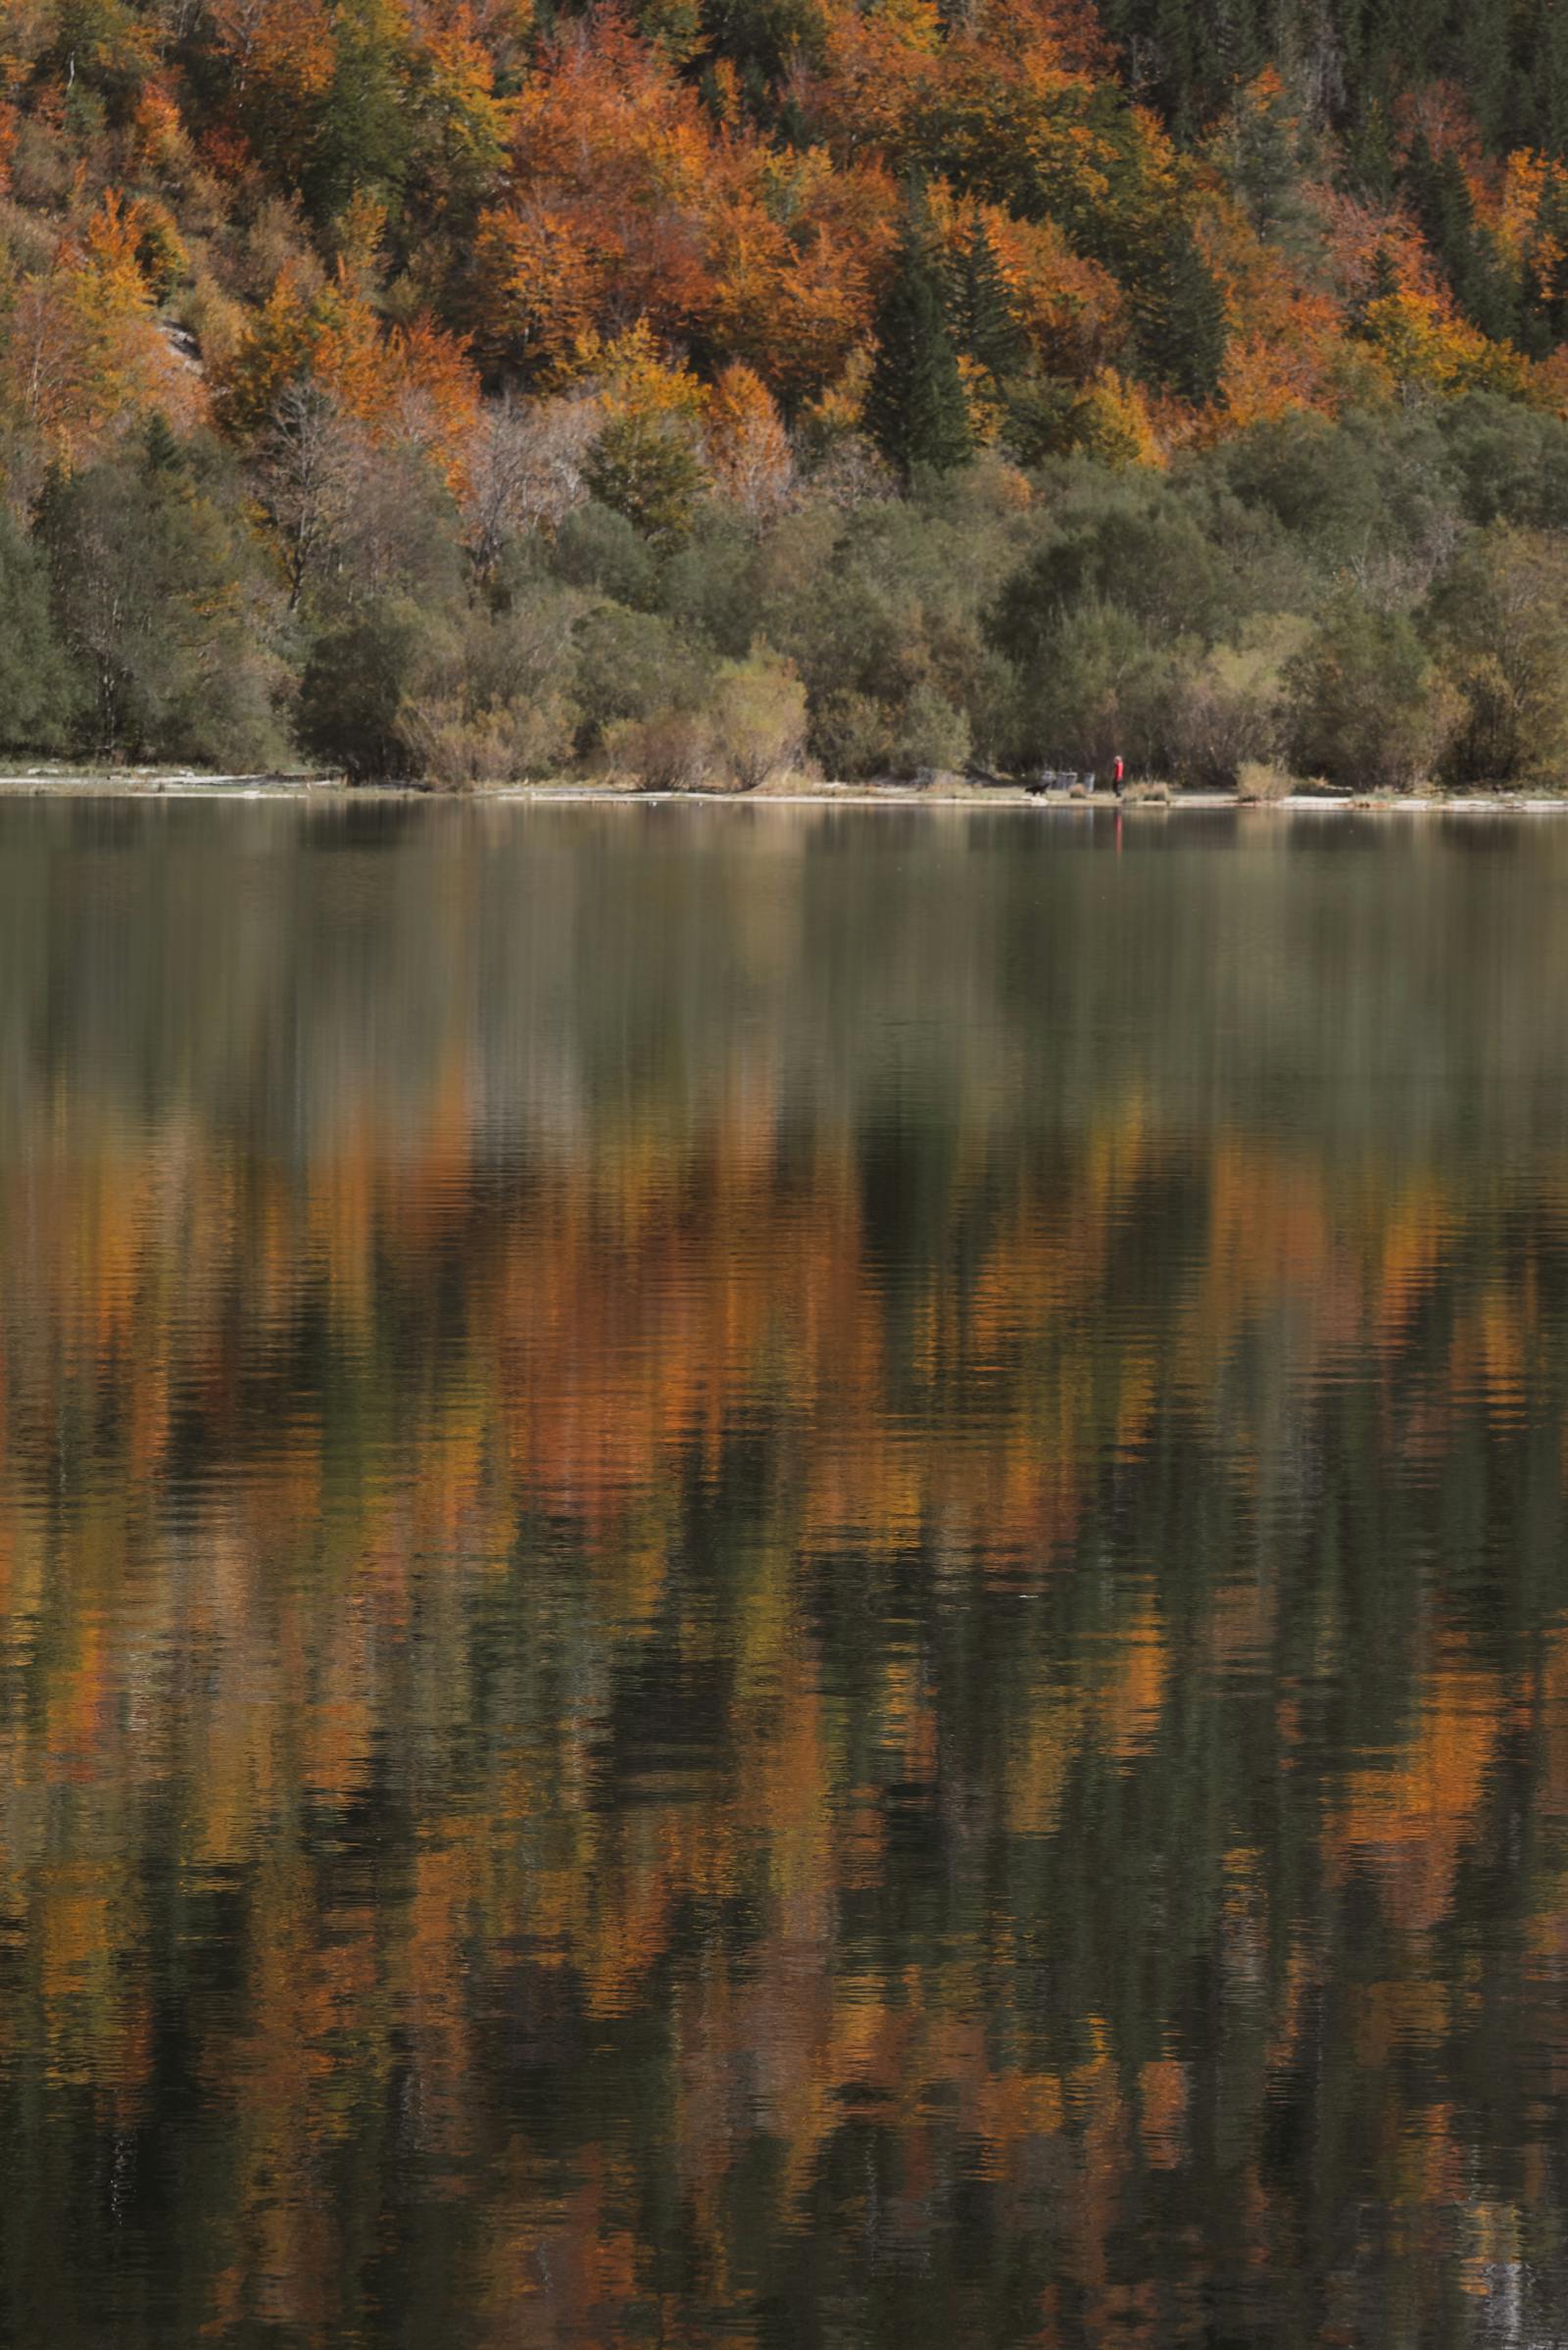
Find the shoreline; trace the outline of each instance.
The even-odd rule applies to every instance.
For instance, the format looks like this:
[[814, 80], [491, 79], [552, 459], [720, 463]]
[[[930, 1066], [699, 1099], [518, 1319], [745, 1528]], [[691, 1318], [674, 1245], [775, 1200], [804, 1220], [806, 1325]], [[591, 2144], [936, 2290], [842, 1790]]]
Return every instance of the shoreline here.
[[1091, 797], [977, 785], [956, 790], [909, 784], [805, 784], [747, 792], [645, 790], [621, 785], [571, 781], [501, 784], [450, 792], [398, 783], [352, 784], [341, 778], [283, 774], [202, 774], [184, 770], [31, 771], [0, 773], [0, 798], [168, 799], [354, 803], [388, 801], [473, 807], [501, 804], [658, 807], [840, 807], [1027, 811], [1086, 815], [1109, 813], [1166, 817], [1190, 814], [1528, 815], [1568, 814], [1568, 793], [1367, 794], [1298, 793], [1264, 802], [1245, 802], [1231, 792], [1174, 792], [1167, 798], [1099, 793]]

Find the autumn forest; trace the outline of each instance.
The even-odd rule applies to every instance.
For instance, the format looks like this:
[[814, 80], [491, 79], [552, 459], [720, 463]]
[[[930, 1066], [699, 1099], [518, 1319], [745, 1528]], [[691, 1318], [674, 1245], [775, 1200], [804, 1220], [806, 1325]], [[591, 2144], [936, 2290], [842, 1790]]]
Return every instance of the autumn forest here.
[[0, 46], [0, 756], [408, 777], [445, 787], [569, 774], [747, 789], [779, 775], [1004, 777], [1096, 765], [1267, 795], [1293, 773], [1352, 787], [1549, 782], [1568, 753], [1568, 26], [1549, 0], [1411, 0], [1372, 10], [1354, 0], [645, 0], [582, 9], [547, 0], [5, 0]]

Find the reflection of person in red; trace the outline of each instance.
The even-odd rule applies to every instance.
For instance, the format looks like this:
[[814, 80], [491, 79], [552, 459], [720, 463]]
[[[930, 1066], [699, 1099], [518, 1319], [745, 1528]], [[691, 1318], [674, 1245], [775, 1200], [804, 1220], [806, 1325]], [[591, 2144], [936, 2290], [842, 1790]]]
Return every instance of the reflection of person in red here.
[[1123, 785], [1125, 774], [1124, 759], [1118, 755], [1113, 761], [1113, 784], [1118, 789]]

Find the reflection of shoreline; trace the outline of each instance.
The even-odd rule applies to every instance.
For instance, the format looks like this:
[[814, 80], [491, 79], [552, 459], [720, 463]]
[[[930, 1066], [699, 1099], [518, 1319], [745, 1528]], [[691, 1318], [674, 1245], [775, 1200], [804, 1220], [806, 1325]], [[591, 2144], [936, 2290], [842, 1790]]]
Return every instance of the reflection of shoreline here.
[[570, 780], [484, 785], [462, 791], [435, 790], [415, 784], [350, 784], [342, 778], [265, 774], [220, 775], [136, 770], [122, 773], [0, 774], [0, 798], [174, 798], [367, 802], [623, 806], [846, 807], [931, 808], [1083, 814], [1108, 811], [1168, 821], [1185, 815], [1232, 812], [1253, 819], [1282, 814], [1435, 814], [1447, 817], [1568, 813], [1568, 790], [1558, 796], [1505, 792], [1447, 796], [1425, 793], [1365, 795], [1293, 794], [1269, 803], [1244, 802], [1231, 792], [1183, 793], [1173, 800], [1114, 795], [1031, 794], [1021, 786], [963, 785], [951, 790], [902, 783], [792, 783], [786, 788], [743, 792], [644, 790], [634, 785]]

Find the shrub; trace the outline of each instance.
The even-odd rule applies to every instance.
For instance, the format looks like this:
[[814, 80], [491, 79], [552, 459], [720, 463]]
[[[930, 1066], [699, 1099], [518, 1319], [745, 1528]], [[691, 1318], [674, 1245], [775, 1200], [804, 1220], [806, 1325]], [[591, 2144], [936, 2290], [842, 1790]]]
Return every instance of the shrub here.
[[199, 470], [197, 453], [177, 443], [160, 418], [141, 441], [51, 487], [39, 526], [49, 561], [55, 622], [79, 680], [77, 737], [96, 751], [252, 768], [275, 762], [285, 748], [276, 712], [286, 676], [274, 647], [281, 623], [280, 600], [244, 526]]
[[47, 575], [35, 550], [24, 538], [4, 509], [0, 507], [0, 749], [54, 749], [66, 738], [75, 713], [75, 698], [66, 659], [50, 615]]
[[612, 769], [631, 776], [647, 791], [687, 791], [701, 789], [709, 779], [712, 743], [710, 720], [703, 712], [664, 710], [647, 718], [620, 721], [607, 731], [604, 747], [606, 759]]
[[742, 661], [760, 631], [760, 614], [753, 577], [756, 543], [736, 509], [712, 499], [702, 509], [692, 542], [664, 560], [650, 603], [686, 635], [699, 634], [726, 656]]
[[1211, 466], [1246, 503], [1270, 513], [1293, 538], [1316, 547], [1332, 562], [1347, 559], [1371, 539], [1387, 537], [1390, 519], [1371, 435], [1351, 427], [1339, 430], [1318, 416], [1294, 415], [1254, 425], [1215, 455]]
[[1497, 524], [1463, 547], [1432, 593], [1426, 612], [1429, 635], [1462, 707], [1445, 761], [1446, 776], [1453, 782], [1506, 784], [1542, 778], [1560, 779], [1568, 765], [1568, 558], [1557, 540]]
[[801, 763], [805, 751], [807, 716], [805, 692], [791, 665], [760, 647], [744, 661], [720, 664], [703, 701], [683, 707], [667, 706], [646, 714], [613, 722], [603, 733], [604, 756], [612, 767], [635, 777], [645, 789], [685, 790], [704, 788], [750, 790]]
[[1557, 530], [1568, 524], [1568, 426], [1557, 416], [1534, 412], [1488, 394], [1472, 393], [1442, 412], [1442, 424], [1449, 461], [1467, 518], [1484, 525], [1499, 520]]
[[954, 708], [930, 681], [920, 680], [909, 693], [893, 741], [889, 769], [897, 775], [911, 776], [922, 769], [939, 770], [961, 769], [969, 758], [971, 747], [970, 725], [966, 713]]
[[427, 696], [400, 711], [396, 730], [408, 757], [401, 763], [410, 774], [439, 789], [457, 789], [476, 784], [514, 782], [558, 773], [569, 756], [574, 711], [557, 696], [540, 701], [507, 702], [472, 709], [461, 693]]
[[1262, 805], [1276, 803], [1288, 797], [1298, 788], [1298, 779], [1287, 769], [1274, 761], [1243, 760], [1237, 774], [1237, 797], [1244, 805]]
[[435, 639], [423, 648], [419, 691], [404, 699], [395, 724], [407, 751], [407, 770], [439, 787], [455, 788], [470, 783], [514, 781], [560, 769], [569, 759], [580, 712], [572, 695], [575, 661], [573, 625], [580, 609], [578, 598], [551, 583], [535, 583], [501, 612], [475, 606], [446, 641]]
[[417, 705], [423, 655], [428, 645], [426, 625], [416, 609], [401, 601], [368, 608], [319, 635], [311, 651], [302, 681], [298, 720], [301, 743], [312, 756], [359, 780], [410, 774], [418, 764], [404, 723], [408, 709]]
[[718, 673], [709, 706], [713, 765], [725, 778], [742, 789], [754, 789], [775, 775], [800, 765], [805, 756], [807, 729], [807, 696], [792, 664], [759, 647], [743, 661], [726, 662]]
[[580, 708], [579, 748], [590, 753], [608, 739], [608, 730], [621, 722], [656, 718], [667, 710], [694, 709], [702, 702], [711, 670], [711, 659], [703, 648], [684, 641], [668, 621], [653, 613], [631, 612], [615, 605], [601, 605], [583, 616], [575, 631], [576, 696]]
[[695, 509], [708, 479], [695, 427], [682, 416], [632, 412], [612, 418], [602, 430], [583, 465], [583, 479], [597, 501], [627, 518], [639, 536], [657, 545], [678, 546], [689, 533]]
[[1155, 643], [1190, 637], [1211, 643], [1234, 613], [1234, 587], [1229, 568], [1175, 492], [1166, 486], [1097, 473], [1078, 475], [1045, 545], [1008, 577], [990, 616], [991, 640], [1024, 668], [1041, 659], [1065, 618], [1093, 604], [1113, 606], [1131, 615]]
[[594, 591], [626, 607], [649, 610], [656, 597], [659, 569], [656, 558], [623, 514], [592, 501], [569, 512], [561, 522], [554, 542], [553, 566], [561, 581], [580, 589]]
[[1439, 761], [1457, 715], [1455, 699], [1435, 668], [1409, 619], [1401, 612], [1379, 610], [1348, 589], [1335, 596], [1311, 639], [1288, 666], [1289, 734], [1298, 763], [1345, 787], [1406, 789], [1427, 776]]
[[1177, 675], [1171, 699], [1167, 752], [1170, 765], [1184, 780], [1216, 789], [1233, 783], [1244, 765], [1269, 762], [1278, 747], [1283, 721], [1285, 658], [1299, 642], [1300, 628], [1290, 621], [1262, 626], [1245, 646], [1216, 646], [1197, 667]]
[[829, 695], [813, 710], [808, 745], [830, 780], [855, 780], [888, 771], [894, 759], [894, 729], [887, 708], [871, 696], [853, 690]]
[[1156, 645], [1136, 617], [1121, 608], [1095, 600], [1064, 613], [1022, 691], [1025, 707], [1021, 748], [1026, 761], [1108, 770], [1118, 753], [1145, 769], [1163, 764], [1170, 737], [1172, 699], [1179, 675], [1172, 653]]

